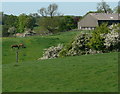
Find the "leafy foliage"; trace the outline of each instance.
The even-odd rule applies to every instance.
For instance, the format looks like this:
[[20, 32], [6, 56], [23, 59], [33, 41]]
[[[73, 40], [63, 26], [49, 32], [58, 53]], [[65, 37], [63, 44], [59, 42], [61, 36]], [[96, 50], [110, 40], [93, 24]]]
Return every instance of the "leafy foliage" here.
[[89, 45], [91, 49], [99, 50], [103, 50], [105, 46], [104, 45], [104, 38], [100, 35], [104, 34], [108, 34], [106, 33], [110, 32], [108, 26], [107, 28], [107, 23], [104, 23], [102, 24], [95, 29], [92, 33], [92, 38], [91, 38], [89, 43], [87, 44]]
[[9, 27], [7, 28], [13, 27], [17, 27], [18, 19], [18, 17], [13, 15], [10, 15], [2, 14], [2, 25], [5, 25]]
[[35, 18], [31, 16], [27, 16], [26, 21], [25, 28], [31, 29], [32, 30], [36, 23], [36, 22]]
[[63, 21], [62, 22], [61, 27], [63, 30], [64, 31], [68, 31], [74, 29], [78, 28], [77, 27], [77, 24], [79, 20], [81, 17], [77, 17], [76, 15], [76, 17], [72, 16], [66, 16], [62, 17]]
[[2, 30], [3, 28], [2, 33], [3, 38], [4, 37], [8, 37], [10, 33], [9, 34], [8, 30], [13, 27], [17, 28], [18, 21], [18, 17], [13, 15], [7, 15], [2, 13], [1, 16], [2, 14]]
[[26, 14], [22, 14], [17, 18], [19, 18], [18, 29], [19, 32], [22, 33], [25, 31], [25, 28], [32, 29], [33, 29], [33, 28], [35, 24], [35, 19], [31, 16], [27, 16]]
[[18, 31], [21, 33], [23, 33], [25, 28], [27, 15], [26, 14], [22, 14], [18, 17], [19, 21], [18, 26]]
[[46, 28], [49, 32], [50, 33], [55, 33], [59, 31], [60, 29], [60, 18], [59, 17], [55, 17], [49, 18], [51, 17], [47, 17], [45, 18], [41, 18], [40, 22], [40, 26], [42, 26]]

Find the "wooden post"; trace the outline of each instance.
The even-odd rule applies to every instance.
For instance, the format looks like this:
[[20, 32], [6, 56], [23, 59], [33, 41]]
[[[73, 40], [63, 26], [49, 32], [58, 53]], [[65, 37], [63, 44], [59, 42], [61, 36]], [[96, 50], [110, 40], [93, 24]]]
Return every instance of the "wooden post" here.
[[16, 62], [18, 65], [18, 50], [16, 50]]

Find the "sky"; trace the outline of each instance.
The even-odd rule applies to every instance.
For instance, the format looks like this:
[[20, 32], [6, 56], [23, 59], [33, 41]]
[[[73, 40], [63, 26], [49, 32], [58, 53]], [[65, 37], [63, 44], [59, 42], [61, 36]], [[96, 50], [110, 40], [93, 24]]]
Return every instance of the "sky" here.
[[[33, 13], [37, 13], [37, 12], [40, 8], [45, 7], [45, 8], [49, 6], [49, 4], [54, 3], [56, 3], [58, 6], [58, 12], [62, 13], [60, 14], [68, 15], [81, 16], [85, 15], [88, 11], [95, 11], [97, 6], [97, 3], [99, 2], [58, 2], [52, 1], [54, 2], [2, 2], [2, 9], [0, 11], [2, 11], [6, 14], [8, 14], [19, 15], [23, 13], [28, 14]], [[112, 8], [116, 7], [119, 4], [116, 2], [107, 2], [110, 6]]]

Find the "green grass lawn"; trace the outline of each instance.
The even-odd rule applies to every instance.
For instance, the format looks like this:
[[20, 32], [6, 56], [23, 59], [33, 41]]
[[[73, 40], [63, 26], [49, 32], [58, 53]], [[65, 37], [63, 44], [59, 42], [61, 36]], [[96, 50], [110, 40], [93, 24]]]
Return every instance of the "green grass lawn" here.
[[118, 67], [117, 63], [118, 59], [118, 53], [106, 53], [108, 54], [103, 54], [89, 55], [79, 56], [62, 58], [46, 60], [41, 61], [27, 62], [20, 63], [18, 66], [14, 66], [14, 64], [4, 64], [3, 67], [3, 92], [113, 92], [117, 91], [118, 87], [118, 81], [117, 77], [118, 71], [117, 73]]
[[[53, 59], [38, 61], [37, 59], [42, 56], [43, 52], [43, 49], [47, 48], [54, 45], [61, 43], [65, 44], [75, 37], [75, 35], [81, 33], [79, 32], [63, 32], [65, 33], [61, 33], [54, 35], [41, 37], [39, 36], [28, 37], [22, 38], [3, 38], [2, 43], [3, 50], [2, 55], [2, 60], [3, 58], [2, 64], [3, 64], [2, 68], [3, 82], [2, 80], [3, 86], [3, 92], [113, 92], [117, 91], [118, 81], [118, 71], [117, 73], [118, 67], [118, 63], [117, 65], [118, 59], [118, 52], [92, 55], [87, 55], [70, 57]], [[20, 44], [18, 43], [23, 43], [25, 44], [27, 48], [23, 49], [21, 49], [19, 53], [19, 62], [18, 66], [14, 66], [15, 64], [15, 50], [13, 50], [9, 47], [13, 44]]]

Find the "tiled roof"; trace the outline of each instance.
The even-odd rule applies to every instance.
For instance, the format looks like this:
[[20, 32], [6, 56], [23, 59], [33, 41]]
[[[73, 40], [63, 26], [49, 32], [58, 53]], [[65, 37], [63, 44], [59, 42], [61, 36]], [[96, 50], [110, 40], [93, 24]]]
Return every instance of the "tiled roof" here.
[[100, 20], [120, 20], [119, 18], [120, 18], [118, 14], [116, 13], [110, 13], [112, 14], [108, 13], [91, 13], [89, 14], [95, 18], [95, 19]]

